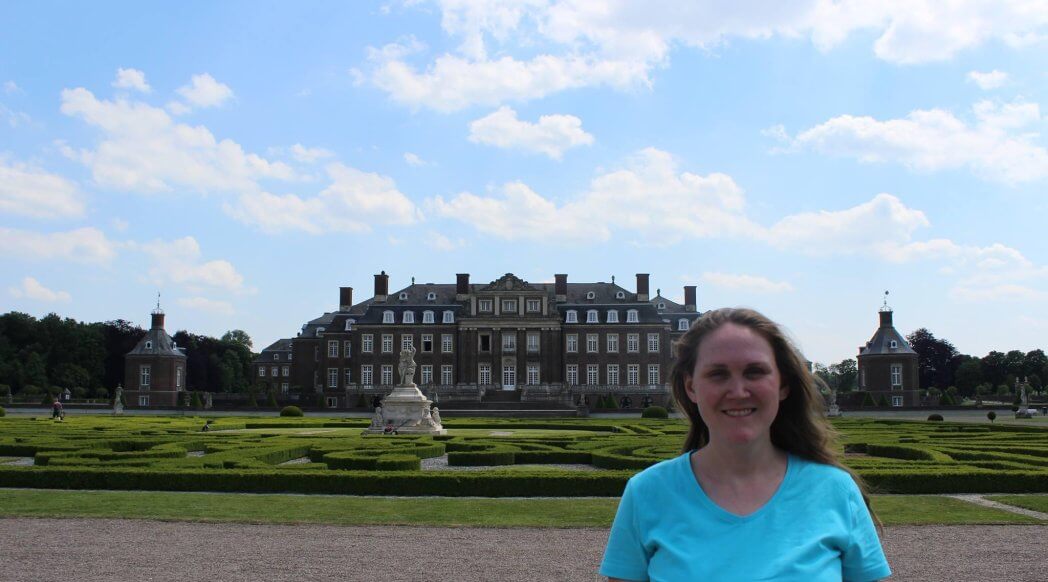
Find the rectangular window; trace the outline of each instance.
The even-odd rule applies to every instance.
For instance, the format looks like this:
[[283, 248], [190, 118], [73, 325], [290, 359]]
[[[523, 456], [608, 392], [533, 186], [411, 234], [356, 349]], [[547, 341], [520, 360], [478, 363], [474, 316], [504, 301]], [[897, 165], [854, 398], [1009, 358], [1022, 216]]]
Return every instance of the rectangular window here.
[[282, 376], [285, 377], [289, 377], [290, 367], [285, 365], [286, 366], [282, 366]]
[[351, 368], [346, 367], [348, 368], [344, 368], [344, 382], [346, 386], [348, 386], [352, 384]]
[[441, 384], [447, 386], [454, 385], [453, 374], [453, 365], [441, 365]]
[[373, 386], [373, 369], [372, 365], [362, 365], [361, 368], [361, 386]]
[[891, 385], [893, 389], [901, 389], [902, 385], [902, 364], [892, 364], [890, 368], [891, 378]]
[[627, 385], [639, 385], [639, 364], [628, 364], [627, 367]]
[[428, 385], [432, 384], [433, 378], [433, 365], [421, 365], [421, 385]]
[[566, 377], [567, 383], [570, 385], [578, 385], [579, 377], [579, 372], [577, 364], [567, 364]]
[[478, 336], [479, 344], [478, 348], [480, 352], [491, 352], [491, 338], [490, 334], [483, 333]]
[[265, 377], [266, 375], [266, 367], [264, 366], [259, 366], [258, 373], [259, 373], [259, 377]]
[[648, 384], [653, 386], [660, 384], [660, 372], [658, 364], [649, 364], [648, 367]]
[[413, 334], [403, 334], [401, 338], [401, 351], [413, 347]]
[[347, 358], [351, 357], [351, 341], [343, 341], [343, 357]]
[[566, 311], [566, 323], [577, 323], [577, 311], [573, 310]]
[[509, 364], [503, 364], [503, 387], [512, 387], [516, 385], [516, 370], [515, 365]]
[[393, 365], [381, 365], [381, 385], [388, 386], [393, 384]]
[[505, 353], [510, 353], [515, 352], [516, 348], [516, 332], [505, 332], [504, 330], [502, 337], [502, 351]]
[[328, 388], [338, 388], [338, 368], [328, 368], [327, 372], [328, 380], [327, 384]]
[[478, 381], [480, 385], [490, 385], [492, 382], [492, 371], [491, 364], [487, 363], [482, 363], [478, 365]]
[[587, 375], [586, 382], [587, 385], [599, 385], [599, 366], [595, 364], [588, 364], [586, 371]]
[[433, 352], [433, 334], [422, 334], [422, 353], [429, 353]]
[[434, 315], [432, 311], [425, 311], [423, 314], [423, 324], [434, 324]]
[[271, 376], [275, 378], [279, 376], [278, 375], [279, 370], [277, 366], [272, 366], [271, 369]]
[[447, 324], [454, 323], [454, 312], [449, 310], [443, 312], [442, 323]]
[[627, 335], [627, 352], [631, 353], [635, 353], [639, 352], [639, 334], [632, 333]]
[[619, 366], [616, 364], [608, 364], [607, 367], [607, 385], [619, 385]]
[[540, 312], [541, 308], [541, 301], [538, 299], [526, 299], [526, 308], [527, 312], [531, 313], [535, 313]]
[[478, 309], [480, 312], [489, 313], [493, 311], [493, 301], [490, 299], [480, 299], [478, 302]]
[[587, 353], [599, 353], [599, 338], [598, 334], [587, 334], [586, 339], [587, 346], [586, 349]]
[[[140, 365], [140, 389], [148, 389], [151, 384], [151, 365]], [[264, 367], [263, 370], [264, 373]]]
[[527, 384], [532, 385], [537, 385], [540, 383], [539, 364], [527, 364]]
[[540, 337], [539, 333], [535, 332], [529, 332], [526, 337], [527, 339], [527, 351], [530, 353], [536, 353], [540, 351]]
[[653, 353], [658, 353], [660, 348], [660, 335], [657, 333], [648, 334], [648, 352]]
[[333, 358], [338, 357], [339, 351], [339, 342], [336, 340], [329, 340], [328, 343], [328, 354], [327, 354], [329, 358]]
[[452, 353], [453, 349], [453, 338], [452, 334], [442, 334], [442, 349], [441, 349], [443, 353]]
[[566, 339], [566, 352], [571, 353], [578, 353], [578, 334], [567, 334]]
[[181, 389], [182, 385], [182, 378], [183, 370], [180, 366], [176, 368], [176, 389]]
[[326, 406], [329, 408], [333, 408], [337, 407], [337, 403], [338, 401], [337, 397], [327, 397], [326, 400]]
[[892, 396], [892, 406], [895, 407], [899, 407], [903, 406], [903, 397], [901, 396]]
[[150, 403], [149, 396], [147, 395], [140, 395], [138, 399], [138, 404], [142, 407], [149, 406], [149, 401]]
[[367, 353], [373, 353], [373, 334], [362, 334], [362, 352]]
[[289, 390], [289, 383], [285, 382], [281, 384], [281, 390], [282, 394], [288, 394]]
[[501, 305], [501, 309], [502, 313], [517, 313], [517, 301], [514, 299], [503, 299]]
[[618, 353], [618, 346], [619, 334], [608, 334], [606, 337], [606, 348], [607, 353]]
[[607, 314], [607, 323], [619, 323], [618, 316], [618, 311], [610, 310]]
[[638, 314], [638, 310], [627, 310], [627, 323], [639, 323]]
[[414, 312], [408, 311], [404, 311], [402, 317], [402, 323], [409, 324], [414, 324]]
[[587, 310], [587, 316], [586, 323], [599, 323], [598, 316], [598, 312], [595, 310]]
[[382, 341], [381, 348], [382, 353], [392, 353], [393, 349], [393, 334], [382, 334], [381, 341]]

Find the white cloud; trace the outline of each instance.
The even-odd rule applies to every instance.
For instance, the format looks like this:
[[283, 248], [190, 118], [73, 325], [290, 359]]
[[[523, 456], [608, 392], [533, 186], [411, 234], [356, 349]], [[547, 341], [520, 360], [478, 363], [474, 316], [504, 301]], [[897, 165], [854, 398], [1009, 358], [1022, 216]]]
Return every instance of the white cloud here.
[[204, 297], [196, 296], [194, 297], [185, 297], [177, 299], [178, 305], [186, 308], [205, 312], [220, 315], [232, 315], [235, 311], [231, 303], [225, 301], [209, 299]]
[[582, 129], [582, 122], [578, 117], [567, 115], [545, 115], [540, 117], [537, 124], [519, 120], [516, 111], [504, 105], [494, 112], [470, 123], [469, 141], [507, 149], [518, 149], [528, 152], [542, 153], [553, 159], [561, 159], [564, 151], [573, 147], [592, 144], [594, 140], [593, 136]]
[[118, 68], [116, 78], [112, 84], [115, 88], [132, 89], [144, 93], [150, 93], [152, 89], [145, 80], [145, 76], [142, 71], [135, 69], [130, 69]]
[[415, 153], [409, 152], [405, 152], [403, 155], [405, 162], [409, 165], [413, 167], [420, 167], [429, 166], [434, 164], [423, 159]]
[[221, 260], [201, 261], [202, 252], [198, 243], [191, 235], [183, 238], [171, 241], [157, 240], [136, 246], [140, 250], [152, 258], [152, 265], [148, 272], [154, 281], [161, 284], [168, 282], [184, 286], [191, 290], [206, 288], [218, 289], [233, 292], [251, 291], [244, 288], [244, 278], [229, 261]]
[[108, 263], [116, 256], [118, 244], [108, 239], [102, 231], [92, 227], [86, 227], [64, 232], [43, 233], [0, 227], [0, 254], [14, 259], [31, 260], [65, 260], [86, 263]]
[[998, 70], [994, 70], [986, 73], [975, 71], [970, 71], [967, 75], [968, 80], [975, 83], [983, 90], [990, 90], [998, 88], [1002, 86], [1007, 82], [1009, 77], [1007, 73]]
[[20, 111], [15, 111], [0, 103], [0, 119], [4, 119], [10, 127], [15, 128], [20, 126], [29, 124], [31, 122], [31, 118], [27, 113]]
[[790, 144], [793, 149], [808, 149], [821, 153], [855, 158], [862, 162], [894, 162], [919, 171], [967, 168], [984, 179], [1013, 184], [1038, 180], [1048, 177], [1048, 150], [1037, 143], [1039, 135], [1020, 131], [1032, 125], [1036, 127], [1042, 119], [1039, 107], [1036, 103], [1015, 102], [1003, 105], [983, 100], [972, 107], [974, 122], [968, 123], [941, 109], [912, 111], [906, 118], [879, 121], [871, 117], [840, 116], [799, 133]]
[[126, 231], [130, 226], [129, 222], [123, 219], [117, 217], [113, 217], [110, 221], [112, 228], [117, 231], [122, 232]]
[[186, 105], [180, 102], [176, 101], [170, 101], [165, 105], [165, 109], [173, 115], [178, 116], [184, 115], [189, 113], [193, 110]]
[[226, 85], [219, 82], [207, 73], [192, 76], [190, 84], [179, 88], [177, 92], [192, 105], [202, 108], [216, 107], [221, 105], [234, 96], [233, 91]]
[[321, 148], [309, 148], [297, 143], [290, 147], [292, 157], [300, 162], [312, 164], [322, 159], [334, 157], [334, 153], [328, 150]]
[[20, 164], [9, 164], [0, 156], [0, 212], [35, 218], [75, 218], [83, 216], [86, 208], [81, 193], [75, 184], [57, 175], [48, 173], [40, 169]]
[[103, 132], [102, 140], [93, 151], [81, 151], [73, 156], [89, 167], [96, 183], [105, 188], [148, 193], [187, 189], [203, 192], [221, 192], [255, 190], [260, 179], [292, 180], [296, 177], [292, 169], [282, 162], [272, 162], [252, 153], [246, 153], [238, 143], [228, 139], [219, 140], [205, 127], [175, 123], [166, 111], [144, 103], [118, 99], [114, 101], [98, 100], [89, 90], [79, 88], [63, 90], [61, 112], [80, 119]]
[[466, 246], [466, 241], [461, 238], [453, 240], [442, 234], [435, 232], [430, 232], [428, 242], [434, 250], [446, 252], [450, 252]]
[[503, 185], [500, 197], [481, 197], [465, 191], [446, 201], [439, 196], [430, 201], [439, 215], [465, 222], [482, 232], [506, 239], [565, 240], [593, 243], [607, 240], [614, 229], [637, 237], [637, 242], [656, 245], [669, 245], [684, 239], [726, 236], [746, 236], [758, 233], [760, 228], [745, 217], [743, 193], [730, 176], [716, 173], [705, 176], [680, 171], [670, 153], [651, 148], [638, 151], [629, 161], [626, 168], [605, 173], [592, 180], [587, 191], [575, 199], [560, 206], [538, 194], [525, 184], [517, 182]]
[[50, 303], [61, 302], [70, 302], [71, 296], [68, 292], [62, 291], [54, 291], [42, 285], [39, 281], [32, 277], [25, 277], [20, 287], [9, 287], [10, 295], [16, 298], [23, 298]]
[[4, 82], [3, 87], [4, 93], [9, 95], [23, 92], [16, 82], [9, 80]]
[[230, 215], [243, 222], [256, 225], [266, 232], [301, 231], [316, 234], [327, 232], [371, 232], [371, 224], [394, 225], [410, 225], [422, 220], [422, 214], [412, 201], [397, 189], [392, 178], [373, 173], [369, 173], [338, 163], [331, 163], [325, 169], [332, 183], [316, 196], [307, 198], [291, 194], [277, 195], [266, 192], [242, 194], [235, 204], [226, 204], [225, 209]]
[[776, 282], [761, 276], [715, 272], [705, 272], [701, 277], [701, 281], [714, 286], [736, 291], [762, 293], [780, 293], [794, 291], [793, 286], [787, 282]]

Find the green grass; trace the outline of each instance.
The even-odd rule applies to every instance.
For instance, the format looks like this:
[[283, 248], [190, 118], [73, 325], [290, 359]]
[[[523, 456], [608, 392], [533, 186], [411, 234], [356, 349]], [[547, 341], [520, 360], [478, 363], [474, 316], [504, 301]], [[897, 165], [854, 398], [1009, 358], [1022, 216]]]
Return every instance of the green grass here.
[[1000, 495], [998, 496], [987, 496], [986, 499], [1031, 510], [1048, 513], [1048, 496], [1040, 495]]
[[[122, 518], [176, 521], [257, 523], [271, 524], [402, 525], [452, 527], [609, 527], [618, 505], [618, 498], [535, 499], [384, 498], [313, 495], [263, 495], [153, 492], [77, 491], [57, 490], [52, 491], [0, 489], [0, 517]], [[934, 496], [874, 496], [874, 509], [885, 525], [929, 525], [1036, 524], [1042, 521], [949, 498]]]

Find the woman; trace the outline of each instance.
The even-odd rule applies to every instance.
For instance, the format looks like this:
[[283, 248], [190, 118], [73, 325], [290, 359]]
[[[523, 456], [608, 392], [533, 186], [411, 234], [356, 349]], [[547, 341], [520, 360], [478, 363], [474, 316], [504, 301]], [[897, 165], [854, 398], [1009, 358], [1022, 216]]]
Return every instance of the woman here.
[[612, 580], [679, 580], [874, 581], [890, 575], [865, 494], [855, 478], [835, 458], [833, 434], [824, 416], [822, 398], [804, 360], [777, 325], [759, 313], [745, 309], [721, 309], [705, 313], [678, 342], [672, 376], [674, 399], [691, 421], [683, 455], [657, 464], [631, 478], [626, 488], [613, 525], [600, 572]]

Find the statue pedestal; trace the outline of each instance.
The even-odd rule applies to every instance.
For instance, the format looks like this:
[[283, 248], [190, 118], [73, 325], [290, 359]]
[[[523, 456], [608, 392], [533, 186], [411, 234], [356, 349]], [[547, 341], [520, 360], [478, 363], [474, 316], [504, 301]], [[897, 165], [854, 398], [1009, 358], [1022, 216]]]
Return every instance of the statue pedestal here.
[[440, 435], [446, 434], [439, 420], [432, 417], [430, 407], [432, 402], [423, 395], [414, 383], [407, 385], [399, 385], [387, 396], [382, 399], [381, 408], [381, 418], [375, 418], [365, 432], [371, 434], [381, 434], [385, 432], [386, 425], [390, 424], [400, 434], [417, 434]]
[[1033, 418], [1034, 411], [1032, 411], [1026, 407], [1020, 407], [1015, 413], [1015, 419], [1029, 419]]
[[831, 404], [828, 409], [827, 414], [828, 417], [841, 417], [841, 412], [837, 404]]

